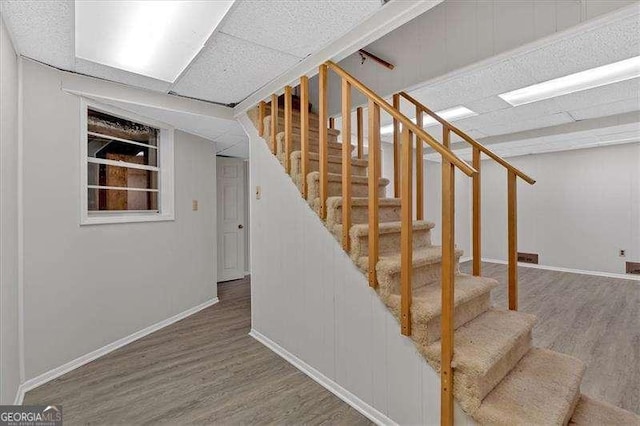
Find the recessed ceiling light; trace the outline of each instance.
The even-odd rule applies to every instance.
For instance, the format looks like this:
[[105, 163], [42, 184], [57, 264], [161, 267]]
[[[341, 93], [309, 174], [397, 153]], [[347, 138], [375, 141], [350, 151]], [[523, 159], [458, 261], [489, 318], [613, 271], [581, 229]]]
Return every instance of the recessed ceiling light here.
[[[479, 115], [471, 110], [463, 106], [457, 106], [449, 109], [436, 112], [440, 117], [448, 121], [453, 121], [469, 117]], [[423, 123], [423, 127], [426, 128], [438, 124], [436, 120], [424, 113]], [[393, 124], [392, 124], [381, 127], [381, 134], [389, 134], [393, 133]], [[411, 119], [413, 123], [417, 122], [415, 118]]]
[[169, 82], [174, 82], [180, 74], [199, 52], [231, 6], [235, 0], [199, 1], [195, 0], [137, 1], [75, 1], [75, 54], [79, 58]]
[[547, 81], [516, 90], [504, 93], [498, 96], [513, 106], [517, 106], [563, 95], [593, 88], [634, 78], [640, 77], [640, 56], [636, 56], [628, 59]]

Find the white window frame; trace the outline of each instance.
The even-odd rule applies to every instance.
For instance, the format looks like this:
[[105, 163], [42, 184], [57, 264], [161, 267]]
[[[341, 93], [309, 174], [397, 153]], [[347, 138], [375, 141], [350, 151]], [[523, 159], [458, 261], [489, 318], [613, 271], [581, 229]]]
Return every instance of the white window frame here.
[[[80, 217], [80, 225], [89, 225], [144, 222], [171, 221], [175, 220], [174, 199], [174, 136], [175, 130], [172, 126], [114, 107], [101, 104], [89, 99], [81, 98], [80, 119]], [[159, 176], [158, 185], [158, 211], [88, 211], [88, 112], [89, 108], [94, 110], [159, 129], [159, 137], [157, 142], [158, 150], [158, 172]]]

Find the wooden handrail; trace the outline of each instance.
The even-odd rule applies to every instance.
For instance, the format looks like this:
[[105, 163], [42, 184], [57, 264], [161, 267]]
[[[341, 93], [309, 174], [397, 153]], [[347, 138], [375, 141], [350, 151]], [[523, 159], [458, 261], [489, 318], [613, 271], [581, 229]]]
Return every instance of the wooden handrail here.
[[467, 175], [471, 177], [476, 173], [476, 170], [463, 160], [444, 147], [423, 129], [420, 128], [407, 117], [362, 83], [332, 61], [328, 61], [324, 64], [334, 71], [341, 77], [349, 81], [351, 85], [367, 97], [367, 98], [405, 126], [414, 134], [442, 156], [442, 158], [450, 162]]
[[515, 173], [519, 177], [529, 184], [535, 184], [535, 180], [524, 173], [487, 148], [447, 121], [442, 118], [434, 112], [409, 95], [405, 92], [400, 92], [399, 94], [414, 105], [415, 107], [420, 109], [444, 126], [448, 127], [452, 131], [474, 147], [478, 148], [479, 150], [511, 172]]

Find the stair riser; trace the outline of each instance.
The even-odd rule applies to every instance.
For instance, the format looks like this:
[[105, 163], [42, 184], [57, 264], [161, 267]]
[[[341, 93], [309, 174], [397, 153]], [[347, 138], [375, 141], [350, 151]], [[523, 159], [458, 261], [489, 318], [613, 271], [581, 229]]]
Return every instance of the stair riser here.
[[[351, 190], [353, 197], [364, 197], [368, 196], [368, 184], [352, 183]], [[319, 186], [317, 181], [313, 180], [310, 183], [308, 180], [308, 200], [313, 200], [319, 197]], [[341, 182], [330, 182], [328, 184], [328, 197], [337, 196], [341, 196], [342, 192], [342, 186]], [[378, 190], [379, 197], [384, 197], [386, 191], [386, 187], [381, 185]]]
[[[379, 223], [393, 222], [401, 220], [400, 211], [400, 206], [389, 206], [381, 205], [378, 210], [379, 218]], [[351, 213], [352, 224], [368, 224], [368, 206], [352, 206]], [[328, 211], [328, 215], [327, 222], [330, 224], [342, 224], [342, 205]]]
[[[312, 145], [319, 145], [319, 136], [317, 132], [311, 131], [309, 133], [309, 143]], [[299, 145], [301, 140], [301, 135], [299, 129], [294, 128], [292, 134], [292, 141]], [[336, 143], [338, 142], [338, 138], [336, 134], [329, 133], [327, 138], [328, 142], [332, 142]], [[284, 129], [278, 129], [276, 134], [278, 135], [282, 134], [282, 138], [284, 138]], [[269, 133], [264, 137], [270, 137]]]
[[[335, 143], [328, 143], [328, 155], [337, 156], [342, 156], [342, 145]], [[284, 140], [277, 139], [277, 151], [278, 155], [284, 156]], [[309, 146], [309, 152], [319, 154], [319, 145], [310, 143]], [[292, 144], [291, 152], [297, 151], [301, 151], [300, 142]]]
[[[423, 286], [440, 283], [442, 275], [442, 265], [440, 261], [420, 266], [414, 266], [412, 276], [412, 288], [417, 289]], [[400, 272], [388, 272], [378, 269], [378, 276], [379, 290], [383, 295], [400, 294]], [[459, 256], [457, 256], [454, 265], [454, 270], [459, 272]]]
[[[490, 293], [488, 292], [455, 307], [454, 312], [454, 328], [460, 327], [488, 310], [491, 306]], [[412, 339], [419, 345], [428, 345], [441, 339], [441, 316], [439, 315], [426, 322], [412, 321]], [[398, 319], [398, 313], [394, 313]]]
[[[301, 174], [301, 160], [299, 155], [292, 154], [291, 161], [291, 175], [297, 175]], [[351, 168], [352, 176], [367, 176], [367, 167], [365, 166], [352, 165]], [[333, 173], [340, 174], [342, 171], [342, 164], [340, 163], [330, 161], [328, 164], [328, 172]], [[310, 173], [315, 171], [319, 171], [319, 162], [317, 159], [313, 159], [309, 158], [309, 168], [308, 172]]]
[[501, 362], [497, 364], [482, 377], [475, 376], [462, 371], [454, 370], [454, 394], [461, 404], [463, 409], [469, 412], [475, 411], [480, 405], [485, 396], [511, 371], [532, 346], [532, 336], [530, 332], [521, 336], [509, 351], [502, 357]]
[[[379, 233], [379, 256], [392, 255], [397, 253], [400, 246], [401, 235], [400, 232]], [[364, 256], [368, 256], [368, 251], [369, 247], [368, 240], [368, 235], [364, 235], [351, 238], [351, 256], [355, 259]], [[421, 248], [427, 247], [431, 245], [431, 233], [429, 229], [419, 229], [412, 232], [414, 250]], [[335, 228], [341, 230], [342, 226], [340, 225]]]

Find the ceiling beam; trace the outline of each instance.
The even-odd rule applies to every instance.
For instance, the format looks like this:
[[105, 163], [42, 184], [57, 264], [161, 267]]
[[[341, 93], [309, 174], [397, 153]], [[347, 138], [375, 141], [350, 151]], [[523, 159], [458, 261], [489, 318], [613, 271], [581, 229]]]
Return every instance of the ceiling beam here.
[[232, 108], [221, 105], [174, 95], [161, 93], [139, 88], [64, 71], [60, 71], [62, 83], [61, 87], [63, 91], [77, 95], [114, 102], [119, 102], [138, 105], [171, 111], [180, 112], [228, 120], [235, 120]]

